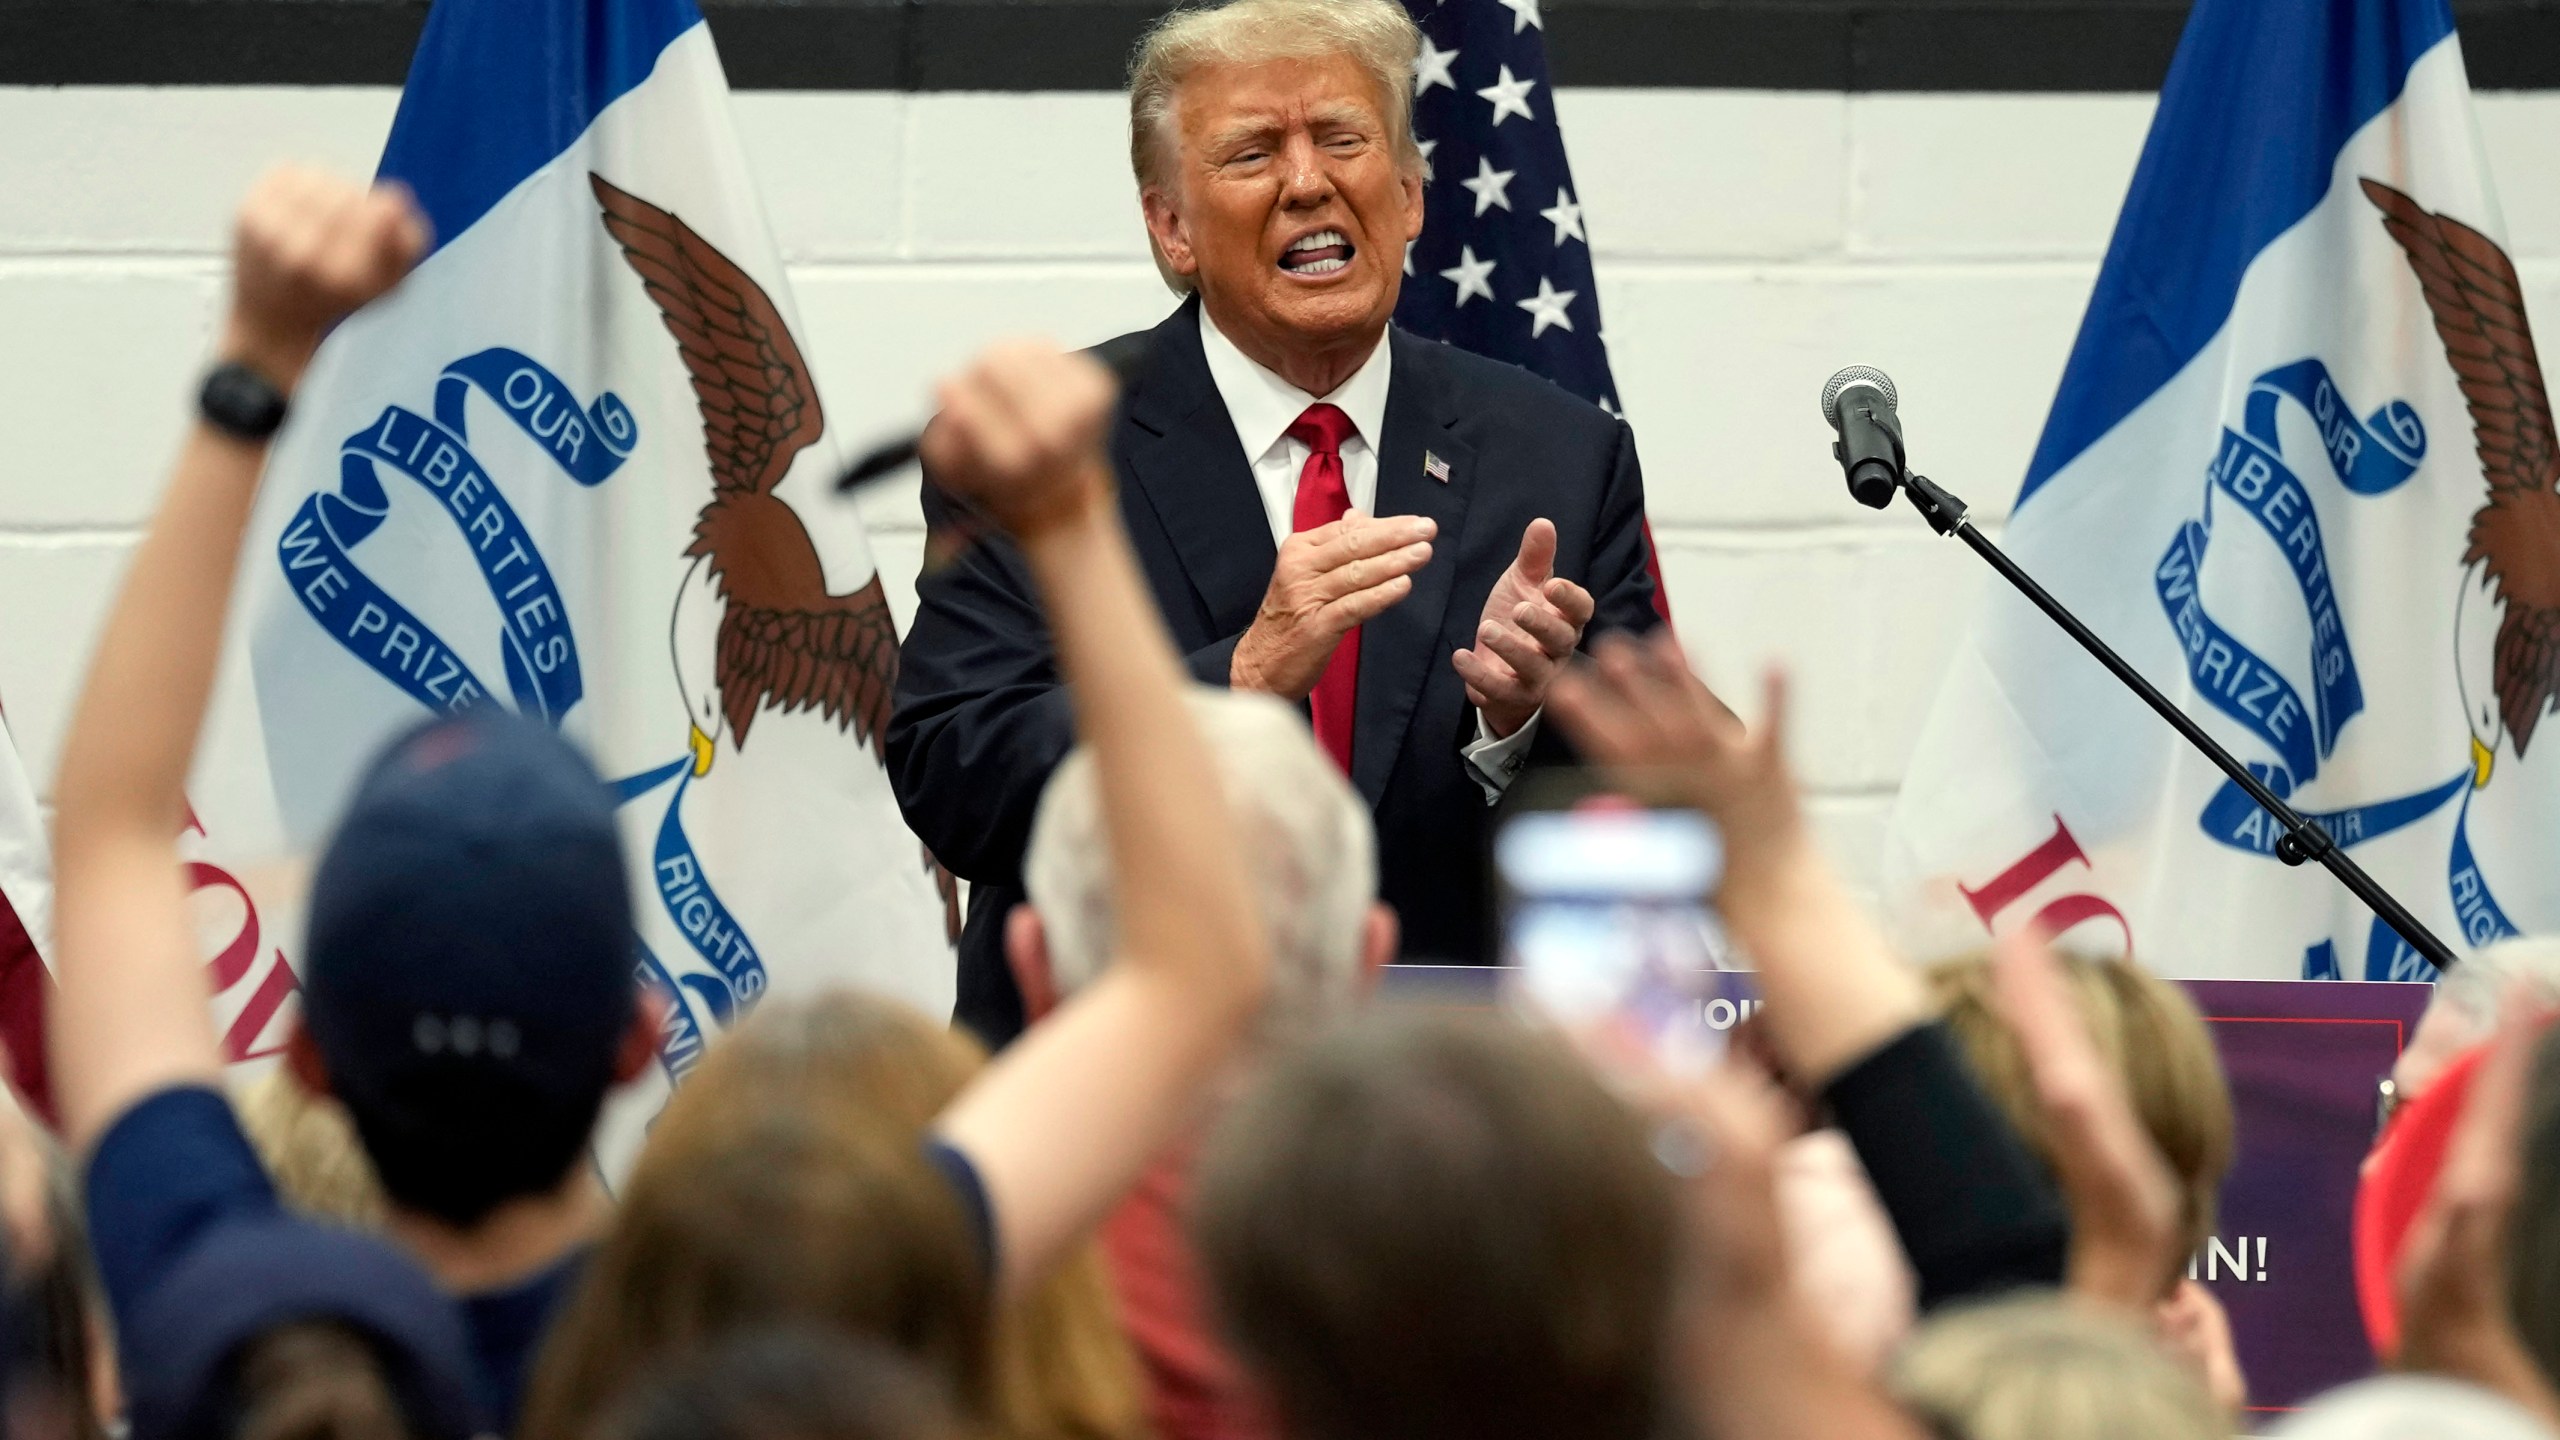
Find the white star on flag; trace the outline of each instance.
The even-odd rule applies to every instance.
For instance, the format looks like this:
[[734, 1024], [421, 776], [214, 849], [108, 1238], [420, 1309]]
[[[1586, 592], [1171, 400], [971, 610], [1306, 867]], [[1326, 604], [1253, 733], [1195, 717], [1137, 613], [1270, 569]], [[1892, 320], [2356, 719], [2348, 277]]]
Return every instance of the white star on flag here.
[[1517, 172], [1494, 170], [1488, 159], [1480, 156], [1478, 173], [1475, 178], [1461, 181], [1460, 185], [1475, 196], [1475, 215], [1481, 218], [1493, 205], [1508, 210], [1512, 208], [1507, 198], [1507, 186]]
[[1495, 298], [1489, 283], [1489, 275], [1496, 267], [1496, 261], [1489, 259], [1479, 261], [1473, 254], [1472, 247], [1463, 245], [1458, 265], [1440, 272], [1441, 276], [1454, 282], [1458, 288], [1455, 305], [1461, 307], [1473, 296], [1480, 296], [1490, 301]]
[[1574, 328], [1565, 308], [1578, 297], [1578, 292], [1570, 290], [1560, 291], [1554, 289], [1550, 279], [1541, 276], [1538, 295], [1515, 302], [1518, 307], [1531, 314], [1533, 321], [1532, 339], [1538, 338], [1551, 325], [1570, 331]]
[[1455, 89], [1451, 65], [1461, 52], [1455, 48], [1445, 51], [1437, 50], [1427, 35], [1422, 41], [1420, 50], [1412, 62], [1416, 96], [1423, 94], [1434, 84]]
[[1436, 180], [1436, 171], [1431, 157], [1439, 141], [1417, 139], [1417, 148], [1422, 159], [1425, 179], [1426, 183]]
[[1519, 33], [1526, 28], [1533, 26], [1543, 29], [1538, 0], [1497, 0], [1500, 4], [1514, 12], [1514, 34]]
[[1568, 190], [1560, 187], [1557, 193], [1557, 202], [1555, 206], [1539, 212], [1542, 217], [1550, 221], [1554, 227], [1554, 244], [1559, 247], [1569, 238], [1588, 242], [1582, 227], [1581, 208], [1571, 197]]
[[1506, 116], [1515, 114], [1525, 120], [1534, 121], [1535, 116], [1527, 101], [1528, 94], [1537, 82], [1533, 79], [1515, 79], [1507, 64], [1500, 66], [1496, 85], [1478, 89], [1475, 93], [1493, 104], [1491, 125], [1498, 127]]

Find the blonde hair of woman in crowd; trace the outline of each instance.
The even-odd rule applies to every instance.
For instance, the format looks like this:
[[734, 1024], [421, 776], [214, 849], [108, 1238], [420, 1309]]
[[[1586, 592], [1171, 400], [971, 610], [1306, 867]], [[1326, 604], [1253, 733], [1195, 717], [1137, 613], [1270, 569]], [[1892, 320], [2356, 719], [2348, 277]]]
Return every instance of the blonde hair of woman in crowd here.
[[886, 1342], [917, 1357], [949, 1383], [964, 1409], [1000, 1436], [1116, 1440], [1143, 1434], [1140, 1381], [1090, 1241], [1015, 1304], [994, 1310], [964, 1212], [921, 1148], [928, 1123], [985, 1063], [975, 1044], [893, 1001], [847, 992], [793, 1005], [770, 1004], [714, 1048], [667, 1106], [624, 1192], [616, 1221], [543, 1355], [527, 1411], [527, 1440], [577, 1440], [608, 1400], [665, 1359], [745, 1326], [810, 1321]]
[[[2212, 1231], [2218, 1191], [2233, 1159], [2235, 1122], [2227, 1083], [2201, 1015], [2180, 987], [2124, 960], [2056, 954], [2067, 986], [2099, 1052], [2122, 1079], [2136, 1116], [2168, 1164], [2181, 1190], [2178, 1267], [2161, 1278], [2164, 1294], [2184, 1276], [2184, 1261]], [[1930, 992], [1986, 1088], [2040, 1159], [2053, 1160], [2049, 1128], [2015, 1037], [1992, 997], [1992, 965], [1987, 953], [1941, 961], [1926, 971]]]
[[2043, 1295], [1951, 1310], [1923, 1324], [1897, 1358], [1890, 1383], [1894, 1393], [1914, 1413], [1954, 1440], [2221, 1440], [2231, 1434], [2231, 1420], [2189, 1368], [2178, 1364], [2131, 1320], [2064, 1297]]
[[[2226, 1079], [2203, 1019], [2181, 987], [2125, 960], [2056, 954], [2057, 970], [2100, 1055], [2122, 1082], [2135, 1117], [2167, 1166], [2179, 1192], [2177, 1235], [2154, 1318], [2161, 1338], [2199, 1370], [2215, 1396], [2233, 1409], [2245, 1403], [2245, 1387], [2218, 1302], [2185, 1272], [2186, 1261], [2212, 1232], [2218, 1193], [2235, 1153], [2235, 1121]], [[1928, 988], [1975, 1072], [2034, 1153], [2049, 1165], [2055, 1161], [2049, 1123], [2015, 1034], [1994, 996], [1993, 962], [1986, 953], [1940, 961], [1926, 970]]]
[[349, 1116], [332, 1098], [312, 1094], [285, 1066], [278, 1066], [233, 1097], [242, 1128], [286, 1203], [304, 1214], [366, 1231], [380, 1230], [386, 1213], [386, 1198]]

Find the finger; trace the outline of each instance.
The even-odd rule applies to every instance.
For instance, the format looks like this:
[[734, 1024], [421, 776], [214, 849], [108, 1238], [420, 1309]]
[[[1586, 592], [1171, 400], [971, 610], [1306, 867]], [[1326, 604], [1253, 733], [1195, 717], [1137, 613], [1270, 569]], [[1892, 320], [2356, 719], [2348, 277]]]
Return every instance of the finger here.
[[1524, 602], [1514, 610], [1513, 621], [1518, 627], [1535, 639], [1550, 657], [1560, 660], [1574, 650], [1580, 639], [1580, 628], [1552, 607], [1534, 602]]
[[1323, 541], [1318, 558], [1319, 569], [1330, 570], [1380, 556], [1413, 544], [1428, 541], [1436, 537], [1436, 521], [1423, 516], [1359, 517], [1346, 513], [1337, 532]]
[[1320, 572], [1313, 583], [1318, 599], [1329, 601], [1374, 587], [1393, 577], [1413, 574], [1427, 564], [1434, 552], [1429, 542], [1416, 542], [1397, 549]]
[[413, 190], [406, 182], [394, 179], [376, 181], [372, 191], [391, 205], [404, 222], [400, 228], [404, 239], [412, 243], [414, 250], [419, 254], [432, 245], [434, 234], [433, 225], [422, 209]]
[[1541, 693], [1553, 676], [1558, 661], [1535, 638], [1520, 627], [1496, 621], [1479, 626], [1479, 650], [1489, 650], [1506, 664], [1517, 678], [1523, 697]]
[[397, 197], [377, 192], [366, 194], [357, 207], [354, 229], [348, 240], [350, 291], [345, 298], [357, 304], [368, 302], [391, 288], [407, 272], [418, 251], [419, 229], [409, 208]]
[[975, 399], [973, 436], [986, 480], [1008, 480], [1032, 468], [1037, 462], [1037, 447], [1014, 388], [1006, 382], [1007, 357], [992, 353], [981, 355], [968, 371], [968, 384]]
[[[1566, 739], [1583, 755], [1601, 764], [1613, 763], [1626, 755], [1624, 727], [1605, 678], [1594, 664], [1587, 662], [1568, 666], [1551, 682], [1546, 701], [1546, 713], [1559, 724]], [[1470, 652], [1460, 650], [1452, 660], [1464, 679]]]
[[2074, 1224], [2070, 1285], [2078, 1292], [2132, 1306], [2146, 1306], [2157, 1297], [2161, 1277], [2169, 1267], [2178, 1203], [2176, 1185], [2157, 1147], [2137, 1120], [2117, 1072], [2101, 1057], [2047, 944], [2030, 930], [2005, 935], [1996, 945], [1993, 964], [1994, 998], [2019, 1043], [2049, 1134]]
[[1521, 699], [1525, 693], [1518, 678], [1504, 662], [1480, 649], [1453, 651], [1452, 664], [1467, 686], [1480, 695], [1479, 708], [1485, 703], [1502, 703]]
[[2040, 1099], [2049, 1104], [2061, 1097], [2077, 1101], [2096, 1085], [2102, 1065], [2083, 1020], [2068, 996], [2057, 961], [2043, 938], [2030, 930], [2003, 936], [1995, 946], [1993, 973], [1996, 1003], [2014, 1033]]
[[920, 438], [919, 455], [941, 480], [964, 492], [975, 489], [973, 482], [982, 465], [978, 444], [981, 403], [972, 386], [956, 375], [941, 382], [936, 389], [937, 411]]
[[1398, 575], [1380, 584], [1330, 602], [1322, 610], [1327, 623], [1342, 633], [1374, 618], [1405, 598], [1411, 592], [1412, 582], [1409, 576]]
[[1039, 454], [1054, 460], [1079, 453], [1095, 442], [1117, 389], [1108, 371], [1089, 357], [1062, 352], [1053, 342], [1033, 340], [1012, 342], [990, 355], [997, 382]]
[[1544, 584], [1552, 575], [1557, 543], [1556, 531], [1552, 522], [1544, 518], [1533, 519], [1524, 530], [1515, 568], [1533, 588]]
[[1547, 581], [1543, 592], [1545, 597], [1577, 631], [1588, 626], [1596, 612], [1596, 602], [1588, 590], [1574, 582], [1559, 577]]
[[[1776, 766], [1783, 770], [1787, 763], [1788, 710], [1791, 681], [1783, 667], [1772, 665], [1763, 676], [1764, 699], [1758, 742]], [[1741, 721], [1701, 682], [1696, 682], [1698, 691], [1738, 729]]]
[[1347, 511], [1335, 520], [1291, 533], [1282, 543], [1282, 559], [1287, 562], [1293, 554], [1311, 559], [1317, 556], [1323, 548], [1348, 532], [1355, 524], [1367, 520], [1367, 516], [1356, 508]]

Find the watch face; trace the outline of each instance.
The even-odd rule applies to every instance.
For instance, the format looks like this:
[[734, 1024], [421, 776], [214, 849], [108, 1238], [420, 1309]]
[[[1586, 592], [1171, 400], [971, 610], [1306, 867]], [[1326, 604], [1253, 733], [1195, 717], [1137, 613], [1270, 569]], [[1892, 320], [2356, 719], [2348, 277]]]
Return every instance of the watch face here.
[[271, 383], [237, 362], [221, 365], [208, 375], [200, 400], [200, 408], [208, 420], [228, 433], [248, 439], [266, 439], [281, 425], [286, 409], [284, 397]]

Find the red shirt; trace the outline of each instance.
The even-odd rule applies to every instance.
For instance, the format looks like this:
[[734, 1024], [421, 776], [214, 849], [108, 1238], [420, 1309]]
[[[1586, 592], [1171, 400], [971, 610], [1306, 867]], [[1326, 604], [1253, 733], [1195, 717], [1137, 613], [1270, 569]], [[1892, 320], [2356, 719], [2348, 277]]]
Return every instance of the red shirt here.
[[1102, 1226], [1100, 1239], [1126, 1330], [1147, 1376], [1150, 1414], [1158, 1440], [1273, 1440], [1273, 1433], [1210, 1322], [1182, 1224], [1193, 1146], [1175, 1145], [1156, 1161]]

